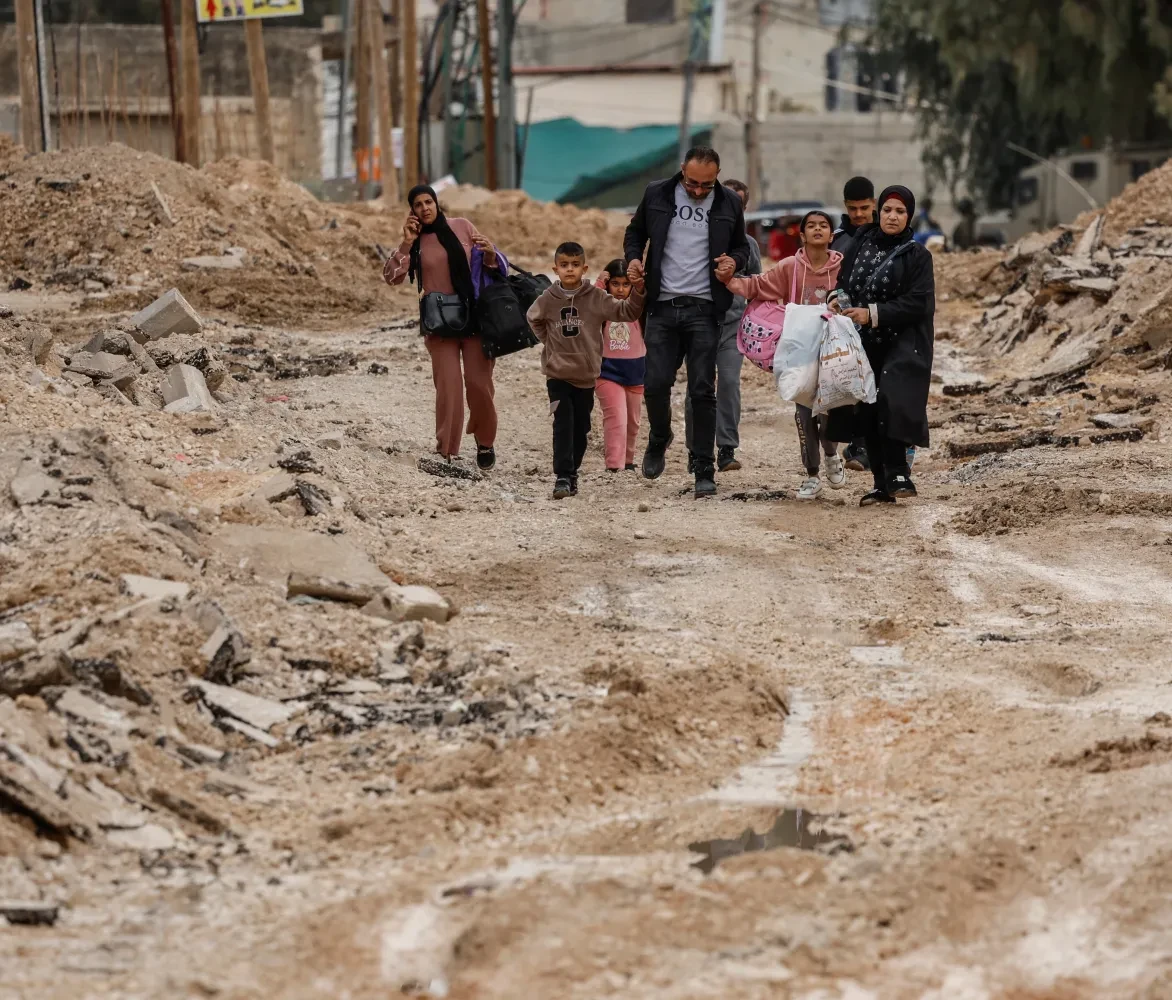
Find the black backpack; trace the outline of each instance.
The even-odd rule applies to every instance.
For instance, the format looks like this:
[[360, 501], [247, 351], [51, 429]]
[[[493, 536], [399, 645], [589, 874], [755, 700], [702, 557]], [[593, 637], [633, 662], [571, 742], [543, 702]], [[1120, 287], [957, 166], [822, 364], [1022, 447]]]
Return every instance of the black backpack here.
[[484, 272], [493, 279], [481, 291], [476, 304], [483, 350], [486, 357], [493, 359], [511, 354], [537, 345], [538, 341], [527, 323], [526, 312], [537, 298], [552, 282], [544, 276], [531, 274], [513, 266], [518, 273], [503, 280], [498, 279], [490, 269]]

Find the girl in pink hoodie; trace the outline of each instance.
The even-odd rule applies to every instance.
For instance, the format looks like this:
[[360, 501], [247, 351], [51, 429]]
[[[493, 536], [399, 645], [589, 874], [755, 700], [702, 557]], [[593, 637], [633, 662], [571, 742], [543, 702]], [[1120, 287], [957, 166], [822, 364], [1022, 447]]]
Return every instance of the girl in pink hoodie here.
[[[633, 471], [636, 439], [639, 431], [646, 364], [646, 350], [639, 320], [624, 322], [607, 322], [604, 327], [601, 373], [596, 383], [596, 392], [603, 414], [605, 463], [608, 472]], [[615, 298], [625, 301], [630, 295], [632, 286], [628, 279], [624, 261], [617, 259], [608, 264], [595, 283]]]
[[[756, 299], [803, 305], [824, 305], [830, 291], [835, 288], [844, 254], [829, 249], [835, 225], [828, 214], [813, 210], [803, 218], [800, 228], [803, 246], [796, 254], [763, 274], [745, 277], [733, 277], [725, 283], [729, 290], [750, 300]], [[836, 445], [826, 438], [826, 416], [815, 418], [810, 408], [797, 404], [795, 416], [803, 461], [808, 477], [796, 493], [799, 500], [814, 500], [822, 493], [822, 482], [819, 476], [822, 454], [826, 457], [827, 481], [833, 489], [843, 488], [846, 481], [845, 462], [838, 454]]]

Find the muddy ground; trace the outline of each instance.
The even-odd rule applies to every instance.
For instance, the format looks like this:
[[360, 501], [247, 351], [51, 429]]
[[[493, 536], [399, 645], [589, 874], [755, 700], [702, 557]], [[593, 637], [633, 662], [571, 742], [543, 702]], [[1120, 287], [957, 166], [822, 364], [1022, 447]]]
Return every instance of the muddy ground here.
[[[303, 357], [350, 350], [358, 361], [334, 374], [240, 384], [219, 422], [151, 414], [148, 434], [105, 400], [63, 399], [28, 421], [30, 395], [9, 396], [4, 426], [6, 450], [36, 447], [39, 433], [95, 427], [154, 490], [139, 504], [180, 512], [191, 551], [148, 544], [127, 502], [4, 514], [4, 607], [20, 611], [41, 637], [96, 609], [127, 607], [112, 583], [120, 572], [167, 575], [217, 599], [252, 644], [237, 688], [288, 700], [342, 681], [383, 676], [365, 697], [380, 702], [389, 687], [375, 661], [385, 635], [359, 609], [334, 603], [289, 603], [236, 560], [225, 540], [239, 527], [280, 526], [351, 541], [392, 577], [434, 586], [460, 608], [448, 625], [395, 626], [395, 641], [417, 645], [406, 661], [419, 690], [438, 692], [422, 715], [366, 715], [351, 726], [293, 720], [274, 749], [214, 727], [184, 698], [186, 679], [204, 669], [177, 613], [105, 620], [88, 641], [147, 686], [148, 706], [114, 696], [106, 701], [137, 721], [120, 789], [162, 816], [160, 785], [201, 805], [168, 817], [177, 843], [167, 849], [116, 850], [0, 816], [1, 896], [60, 902], [54, 926], [0, 926], [0, 997], [933, 998], [940, 1000], [1157, 1000], [1172, 995], [1172, 676], [1166, 651], [1172, 589], [1172, 482], [1160, 427], [1166, 403], [1141, 441], [1016, 448], [962, 460], [948, 456], [988, 400], [932, 395], [937, 441], [915, 466], [921, 498], [889, 508], [857, 507], [868, 480], [857, 472], [843, 491], [800, 505], [791, 497], [801, 478], [792, 414], [765, 379], [746, 365], [742, 471], [720, 477], [720, 497], [696, 502], [677, 447], [656, 484], [605, 472], [596, 446], [588, 457], [580, 497], [549, 500], [549, 420], [535, 354], [498, 363], [499, 468], [482, 482], [436, 479], [415, 468], [431, 446], [432, 395], [425, 354], [413, 331], [372, 316], [327, 334], [238, 327], [228, 317], [212, 330], [221, 353], [236, 339]], [[311, 518], [292, 501], [256, 504], [283, 441], [305, 442], [317, 457], [324, 489], [345, 493], [344, 511]], [[1029, 378], [1030, 373], [942, 340], [940, 369], [948, 380]], [[1091, 411], [1127, 381], [1128, 399], [1159, 397], [1165, 370], [1117, 378], [1111, 390], [1094, 382], [1059, 402]], [[167, 759], [167, 730], [228, 753], [213, 766]], [[793, 845], [738, 854], [734, 845], [692, 848], [750, 830]], [[56, 726], [52, 696], [20, 698], [20, 710]], [[482, 719], [469, 718], [479, 690], [501, 690]]]

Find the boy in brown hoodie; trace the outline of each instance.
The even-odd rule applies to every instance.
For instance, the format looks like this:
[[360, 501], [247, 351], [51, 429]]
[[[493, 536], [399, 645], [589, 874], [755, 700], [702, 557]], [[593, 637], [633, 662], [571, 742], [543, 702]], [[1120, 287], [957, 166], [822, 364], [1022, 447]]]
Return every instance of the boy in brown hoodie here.
[[644, 298], [643, 281], [635, 282], [630, 298], [618, 301], [601, 288], [583, 281], [587, 269], [585, 251], [579, 243], [565, 242], [556, 249], [554, 264], [558, 282], [546, 290], [528, 310], [527, 321], [543, 345], [541, 364], [547, 383], [553, 427], [554, 500], [577, 495], [578, 471], [586, 451], [594, 400], [594, 389], [601, 370], [604, 326], [608, 322], [632, 322], [641, 316]]

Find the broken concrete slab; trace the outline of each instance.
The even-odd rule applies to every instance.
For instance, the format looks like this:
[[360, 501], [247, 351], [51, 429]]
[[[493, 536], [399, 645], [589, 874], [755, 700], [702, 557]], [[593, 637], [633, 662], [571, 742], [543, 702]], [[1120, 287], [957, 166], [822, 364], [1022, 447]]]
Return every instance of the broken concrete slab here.
[[71, 355], [65, 370], [84, 375], [95, 380], [119, 383], [140, 373], [139, 365], [127, 357], [104, 351], [93, 353], [86, 351], [78, 351]]
[[122, 593], [133, 597], [163, 600], [172, 599], [185, 600], [191, 592], [191, 586], [183, 582], [161, 579], [133, 574], [123, 574], [120, 578], [120, 589]]
[[225, 523], [215, 535], [211, 544], [216, 553], [238, 568], [252, 570], [256, 576], [274, 584], [286, 594], [289, 577], [294, 574], [343, 580], [351, 587], [369, 587], [380, 593], [391, 581], [378, 568], [366, 553], [339, 537], [290, 528], [269, 528]]
[[356, 582], [331, 576], [296, 572], [290, 574], [286, 585], [287, 598], [302, 595], [355, 604], [367, 604], [381, 592], [384, 586], [375, 586], [369, 579]]
[[199, 826], [217, 835], [227, 832], [227, 826], [221, 819], [210, 812], [202, 805], [181, 796], [174, 791], [156, 786], [149, 789], [149, 798], [155, 804], [167, 809], [184, 820]]
[[59, 483], [44, 472], [39, 462], [34, 459], [27, 459], [22, 463], [10, 484], [10, 493], [15, 503], [19, 506], [32, 505], [56, 494], [59, 488]]
[[12, 925], [39, 926], [53, 926], [58, 919], [59, 905], [45, 902], [31, 901], [0, 900], [0, 914]]
[[37, 649], [37, 642], [28, 624], [22, 621], [15, 621], [0, 626], [0, 663], [4, 663], [21, 657]]
[[1090, 420], [1096, 427], [1104, 429], [1128, 429], [1133, 428], [1148, 432], [1154, 427], [1155, 422], [1154, 418], [1148, 417], [1133, 413], [1116, 414], [1112, 413], [1091, 415]]
[[8, 804], [28, 814], [44, 825], [63, 833], [68, 833], [80, 839], [89, 839], [92, 829], [72, 810], [67, 802], [56, 794], [56, 790], [46, 786], [31, 769], [11, 760], [7, 754], [0, 755], [0, 804]]
[[216, 410], [217, 405], [212, 397], [202, 373], [192, 365], [177, 364], [170, 367], [161, 385], [161, 390], [165, 404], [164, 411], [169, 413], [186, 412], [210, 412]]
[[74, 688], [68, 688], [53, 705], [57, 711], [81, 722], [95, 725], [121, 733], [129, 733], [135, 725], [123, 714], [90, 698]]
[[392, 584], [363, 608], [364, 613], [394, 622], [430, 620], [442, 624], [452, 618], [453, 610], [449, 601], [433, 589], [419, 585], [405, 586]]
[[1101, 235], [1105, 220], [1105, 213], [1101, 212], [1095, 217], [1079, 239], [1074, 248], [1074, 256], [1082, 258], [1090, 258], [1098, 248]]
[[244, 260], [242, 256], [234, 254], [220, 256], [212, 256], [208, 255], [185, 258], [181, 262], [182, 269], [186, 271], [213, 270], [232, 270], [244, 268]]
[[107, 831], [107, 842], [117, 848], [136, 851], [159, 851], [172, 849], [177, 844], [174, 835], [167, 829], [156, 824], [148, 823], [134, 829], [118, 829]]
[[261, 730], [237, 719], [230, 717], [223, 717], [218, 721], [221, 726], [241, 734], [271, 749], [275, 749], [280, 745], [280, 741]]
[[1088, 293], [1098, 298], [1108, 298], [1116, 291], [1117, 283], [1114, 279], [1107, 277], [1082, 277], [1070, 282], [1070, 286], [1074, 291]]
[[174, 226], [176, 221], [168, 202], [155, 182], [150, 182], [150, 188], [160, 221], [169, 226]]
[[217, 765], [221, 763], [226, 755], [223, 751], [197, 743], [177, 743], [175, 748], [178, 754], [194, 764], [205, 765]]
[[132, 317], [130, 323], [150, 340], [158, 340], [174, 334], [195, 334], [202, 330], [203, 325], [199, 315], [177, 289], [172, 289]]
[[286, 722], [302, 711], [302, 706], [291, 706], [210, 682], [196, 680], [193, 685], [201, 694], [205, 703], [215, 711], [234, 718], [263, 731], [267, 731], [275, 725]]

